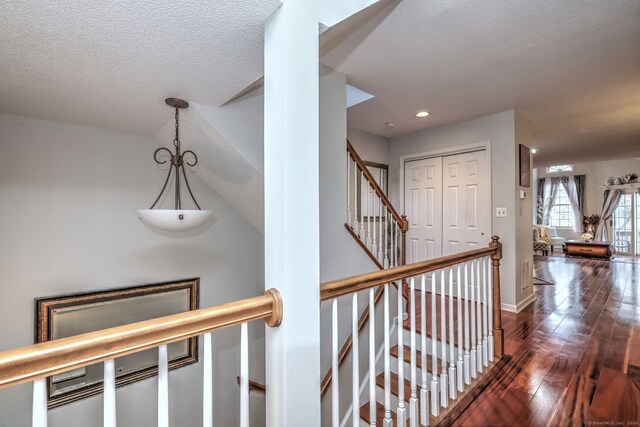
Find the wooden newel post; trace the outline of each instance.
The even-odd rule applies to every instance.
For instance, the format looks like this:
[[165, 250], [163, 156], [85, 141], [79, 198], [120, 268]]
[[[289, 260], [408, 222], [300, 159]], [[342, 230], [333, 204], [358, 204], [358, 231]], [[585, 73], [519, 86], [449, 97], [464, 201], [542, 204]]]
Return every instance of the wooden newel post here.
[[493, 328], [494, 350], [494, 355], [501, 358], [504, 354], [504, 334], [502, 326], [501, 309], [501, 301], [500, 268], [500, 260], [502, 257], [502, 244], [499, 240], [498, 236], [494, 235], [489, 246], [497, 250], [491, 255], [493, 268], [493, 281], [492, 285], [493, 293]]

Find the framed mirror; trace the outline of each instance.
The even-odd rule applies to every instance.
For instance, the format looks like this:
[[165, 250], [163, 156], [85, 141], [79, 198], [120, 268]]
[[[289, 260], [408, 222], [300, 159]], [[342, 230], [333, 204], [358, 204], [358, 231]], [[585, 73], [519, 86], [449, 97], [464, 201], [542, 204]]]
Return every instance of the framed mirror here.
[[[199, 308], [199, 278], [178, 281], [93, 292], [41, 298], [35, 299], [35, 342], [39, 343], [179, 313]], [[48, 408], [53, 408], [103, 392], [103, 362], [94, 364], [48, 377]], [[157, 348], [153, 348], [115, 359], [116, 379], [116, 388], [128, 384], [157, 375], [158, 352]], [[197, 362], [197, 336], [168, 345], [169, 371]]]

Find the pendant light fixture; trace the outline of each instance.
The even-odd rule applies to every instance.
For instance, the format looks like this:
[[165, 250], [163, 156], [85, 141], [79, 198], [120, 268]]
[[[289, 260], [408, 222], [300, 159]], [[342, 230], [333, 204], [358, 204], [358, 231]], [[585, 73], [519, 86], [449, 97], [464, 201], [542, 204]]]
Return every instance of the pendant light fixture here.
[[[159, 164], [171, 163], [162, 189], [150, 208], [136, 211], [140, 219], [146, 224], [167, 231], [186, 231], [204, 224], [212, 216], [212, 211], [201, 209], [192, 192], [185, 169], [185, 164], [192, 167], [196, 166], [198, 159], [195, 153], [189, 150], [182, 152], [179, 137], [179, 111], [189, 107], [188, 101], [175, 98], [166, 98], [165, 103], [175, 109], [175, 136], [173, 141], [174, 153], [164, 147], [158, 148], [154, 153], [154, 161]], [[172, 175], [174, 183], [174, 209], [154, 209], [168, 188]], [[183, 178], [185, 185], [194, 204], [197, 209], [186, 210], [182, 208], [181, 193], [181, 174]], [[157, 156], [164, 151], [170, 156], [170, 159], [161, 159]]]

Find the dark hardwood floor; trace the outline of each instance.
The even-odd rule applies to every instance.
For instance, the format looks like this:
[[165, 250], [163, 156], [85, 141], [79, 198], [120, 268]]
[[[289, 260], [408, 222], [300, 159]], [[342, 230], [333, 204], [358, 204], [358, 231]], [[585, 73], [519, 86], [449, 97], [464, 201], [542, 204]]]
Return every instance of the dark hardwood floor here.
[[640, 264], [576, 258], [535, 256], [535, 276], [555, 283], [555, 285], [535, 285], [534, 290], [538, 299], [519, 314], [503, 312], [506, 353], [514, 356], [488, 387], [462, 414], [453, 424], [457, 426], [562, 426], [601, 425], [637, 426], [640, 416]]

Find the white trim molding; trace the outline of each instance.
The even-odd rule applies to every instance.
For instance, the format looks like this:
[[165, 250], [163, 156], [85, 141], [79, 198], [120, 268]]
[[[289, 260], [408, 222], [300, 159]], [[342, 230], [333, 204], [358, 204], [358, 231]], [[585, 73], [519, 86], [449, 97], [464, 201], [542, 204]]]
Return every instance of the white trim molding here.
[[503, 303], [501, 305], [502, 310], [514, 313], [519, 313], [535, 301], [536, 297], [535, 293], [532, 293], [519, 303], [516, 305], [507, 304]]

